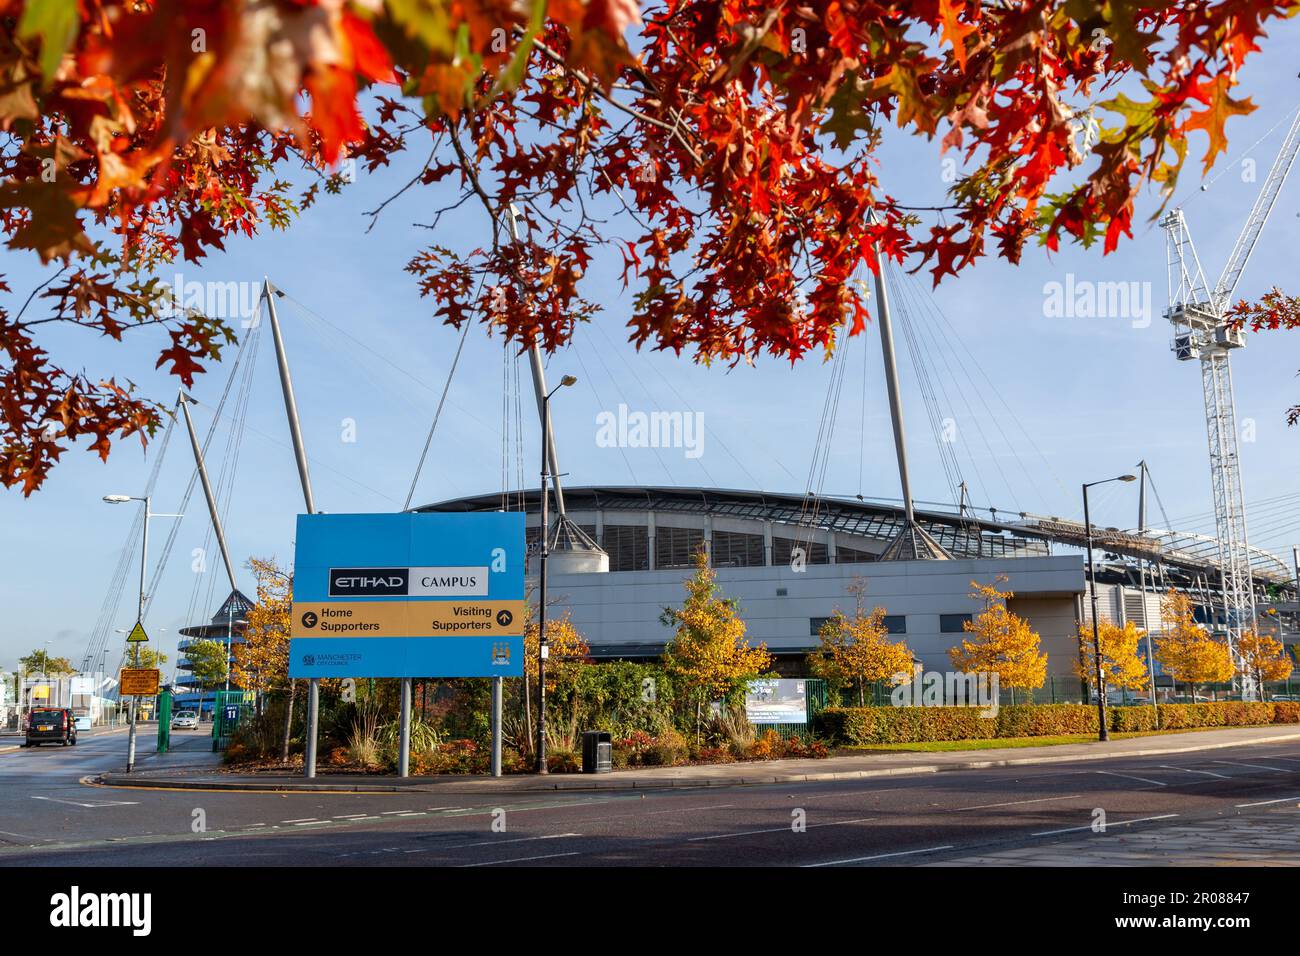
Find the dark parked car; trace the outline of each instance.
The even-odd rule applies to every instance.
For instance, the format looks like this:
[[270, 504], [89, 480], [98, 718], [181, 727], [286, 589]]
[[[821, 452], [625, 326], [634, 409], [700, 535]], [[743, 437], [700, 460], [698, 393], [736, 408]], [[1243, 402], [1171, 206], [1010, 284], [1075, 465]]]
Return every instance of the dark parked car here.
[[67, 746], [76, 744], [77, 734], [73, 712], [66, 708], [39, 708], [30, 712], [23, 746], [30, 747], [45, 742], [57, 742]]

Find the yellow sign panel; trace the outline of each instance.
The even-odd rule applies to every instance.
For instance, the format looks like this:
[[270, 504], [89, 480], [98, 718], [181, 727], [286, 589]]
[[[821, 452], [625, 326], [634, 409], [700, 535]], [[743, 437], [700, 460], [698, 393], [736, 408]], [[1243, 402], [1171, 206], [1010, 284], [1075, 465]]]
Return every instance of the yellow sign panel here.
[[159, 693], [160, 670], [156, 669], [138, 668], [122, 668], [120, 675], [120, 686], [119, 691], [122, 696], [153, 696]]
[[41, 698], [48, 699], [50, 695], [50, 687], [47, 685], [38, 685], [31, 688], [30, 698]]
[[147, 642], [149, 639], [141, 624], [138, 620], [126, 639], [126, 643]]
[[295, 602], [293, 606], [291, 638], [326, 637], [353, 638], [362, 637], [489, 636], [519, 636], [522, 632], [526, 603], [521, 600], [472, 600], [454, 601]]

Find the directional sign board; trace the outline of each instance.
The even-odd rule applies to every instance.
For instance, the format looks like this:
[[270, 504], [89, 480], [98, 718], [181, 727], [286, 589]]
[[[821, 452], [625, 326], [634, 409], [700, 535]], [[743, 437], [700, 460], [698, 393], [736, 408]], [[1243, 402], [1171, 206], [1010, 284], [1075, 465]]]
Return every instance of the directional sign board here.
[[137, 668], [122, 668], [119, 691], [121, 696], [155, 696], [159, 691], [160, 673], [159, 669]]
[[297, 524], [289, 676], [299, 678], [522, 676], [523, 656], [525, 534], [523, 513], [445, 514], [403, 513], [370, 515], [344, 514], [299, 515]]

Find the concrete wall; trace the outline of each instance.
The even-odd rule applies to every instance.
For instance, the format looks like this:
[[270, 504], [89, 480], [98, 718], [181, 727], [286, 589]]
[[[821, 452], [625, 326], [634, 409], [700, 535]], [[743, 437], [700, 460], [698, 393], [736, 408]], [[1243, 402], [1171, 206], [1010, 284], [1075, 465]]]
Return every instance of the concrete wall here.
[[[867, 579], [866, 603], [885, 607], [889, 615], [906, 615], [905, 641], [927, 669], [950, 670], [946, 651], [963, 635], [940, 632], [940, 615], [976, 613], [978, 605], [968, 597], [971, 580], [992, 584], [1001, 573], [1009, 580], [999, 588], [1015, 592], [1012, 609], [1027, 617], [1040, 634], [1049, 653], [1049, 674], [1068, 675], [1075, 657], [1075, 596], [1084, 589], [1083, 560], [1075, 555], [1030, 558], [817, 565], [795, 573], [788, 565], [718, 569], [718, 581], [724, 595], [738, 599], [750, 642], [764, 642], [772, 652], [802, 653], [818, 643], [810, 631], [810, 618], [829, 617], [837, 607], [851, 613], [855, 602], [847, 587], [859, 576]], [[556, 607], [569, 610], [576, 625], [591, 644], [663, 644], [672, 634], [658, 620], [663, 607], [681, 605], [686, 570], [549, 575], [549, 594]]]

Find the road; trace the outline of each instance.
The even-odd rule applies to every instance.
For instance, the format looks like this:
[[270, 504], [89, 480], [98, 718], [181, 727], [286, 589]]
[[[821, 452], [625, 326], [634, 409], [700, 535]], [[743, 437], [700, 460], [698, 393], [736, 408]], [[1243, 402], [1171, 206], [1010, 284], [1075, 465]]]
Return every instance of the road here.
[[[956, 865], [988, 864], [1037, 865], [1209, 863], [1300, 864], [1300, 742], [1235, 747], [1162, 758], [1129, 758], [827, 782], [626, 793], [436, 794], [274, 793], [148, 790], [96, 787], [79, 782], [83, 776], [121, 767], [126, 738], [119, 734], [84, 738], [75, 749], [50, 747], [0, 754], [0, 866], [56, 865], [565, 866], [801, 865], [806, 866]], [[142, 751], [152, 749], [151, 736], [142, 738]]]

